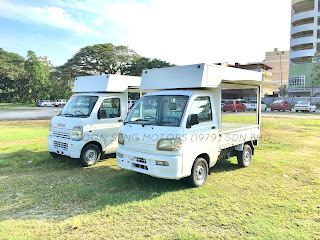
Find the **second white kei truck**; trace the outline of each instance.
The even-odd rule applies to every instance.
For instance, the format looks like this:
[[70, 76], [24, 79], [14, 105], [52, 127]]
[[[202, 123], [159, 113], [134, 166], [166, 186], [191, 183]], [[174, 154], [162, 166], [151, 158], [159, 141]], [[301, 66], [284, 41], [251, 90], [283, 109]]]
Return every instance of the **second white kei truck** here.
[[115, 153], [118, 146], [117, 138], [119, 129], [128, 113], [128, 91], [139, 92], [141, 77], [136, 77], [110, 74], [106, 75], [77, 77], [74, 84], [73, 92], [78, 93], [72, 96], [59, 115], [52, 118], [48, 137], [47, 138], [47, 149], [53, 157], [63, 155], [79, 159], [84, 167], [93, 165], [98, 162], [103, 154]]
[[[119, 147], [116, 154], [117, 158], [117, 165], [122, 168], [165, 179], [178, 179], [189, 177], [191, 185], [197, 187], [205, 183], [211, 167], [215, 165], [218, 159], [227, 159], [237, 155], [238, 164], [243, 167], [248, 167], [254, 152], [254, 148], [258, 143], [260, 133], [262, 73], [258, 72], [209, 64], [195, 64], [197, 65], [180, 66], [167, 68], [143, 70], [141, 85], [141, 90], [158, 90], [146, 94], [137, 102], [120, 128], [118, 139]], [[221, 122], [221, 99], [222, 89], [256, 89], [257, 97], [257, 109], [255, 122], [250, 124], [246, 123]]]

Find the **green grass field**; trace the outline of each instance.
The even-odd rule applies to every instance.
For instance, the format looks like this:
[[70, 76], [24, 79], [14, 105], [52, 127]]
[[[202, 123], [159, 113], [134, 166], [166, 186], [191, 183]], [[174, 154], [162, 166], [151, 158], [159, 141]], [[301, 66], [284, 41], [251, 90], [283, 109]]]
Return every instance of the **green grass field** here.
[[[320, 239], [320, 120], [282, 119], [269, 117], [262, 119], [262, 137], [250, 167], [244, 169], [237, 166], [235, 158], [225, 161], [218, 161], [204, 186], [197, 188], [189, 188], [186, 180], [175, 181], [158, 179], [118, 168], [113, 154], [91, 168], [82, 168], [78, 161], [65, 157], [53, 159], [46, 150], [46, 137], [48, 133], [49, 121], [0, 121], [0, 239]], [[224, 116], [224, 120], [231, 121], [233, 117]]]
[[0, 112], [3, 111], [17, 111], [21, 110], [18, 108], [23, 107], [36, 107], [36, 104], [34, 103], [0, 103]]

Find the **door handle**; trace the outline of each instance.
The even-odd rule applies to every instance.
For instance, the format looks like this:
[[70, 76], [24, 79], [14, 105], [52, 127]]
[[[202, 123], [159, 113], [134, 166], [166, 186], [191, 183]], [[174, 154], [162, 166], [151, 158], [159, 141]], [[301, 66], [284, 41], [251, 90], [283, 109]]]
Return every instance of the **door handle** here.
[[217, 127], [213, 126], [212, 125], [211, 129], [215, 129]]
[[123, 120], [121, 119], [119, 119], [118, 122], [123, 122]]

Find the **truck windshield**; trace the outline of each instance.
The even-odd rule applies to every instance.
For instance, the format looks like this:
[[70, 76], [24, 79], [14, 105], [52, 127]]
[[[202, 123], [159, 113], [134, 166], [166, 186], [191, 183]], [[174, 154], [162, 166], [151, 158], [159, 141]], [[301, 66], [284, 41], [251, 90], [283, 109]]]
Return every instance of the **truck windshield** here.
[[63, 109], [60, 115], [60, 116], [73, 117], [87, 117], [91, 115], [92, 110], [96, 103], [99, 97], [95, 96], [75, 96], [71, 98]]
[[187, 96], [183, 96], [165, 95], [161, 96], [145, 96], [137, 103], [129, 114], [125, 122], [125, 123], [147, 125], [173, 126], [179, 126], [189, 97]]

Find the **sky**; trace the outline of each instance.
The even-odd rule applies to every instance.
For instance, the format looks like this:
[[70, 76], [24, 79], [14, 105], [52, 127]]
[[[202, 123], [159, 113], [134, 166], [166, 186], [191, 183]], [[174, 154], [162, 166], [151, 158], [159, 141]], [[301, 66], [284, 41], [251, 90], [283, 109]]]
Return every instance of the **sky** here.
[[96, 44], [109, 43], [116, 45], [126, 45], [143, 57], [156, 58], [179, 65], [200, 63], [237, 62], [244, 64], [248, 62], [256, 62], [264, 60], [266, 50], [271, 52], [275, 48], [282, 50], [289, 50], [290, 44], [290, 28], [291, 0], [285, 0], [176, 0], [51, 0], [0, 0], [0, 47], [7, 51], [17, 53], [26, 58], [27, 50], [32, 50], [39, 56], [47, 56], [55, 66], [62, 65], [83, 47]]

